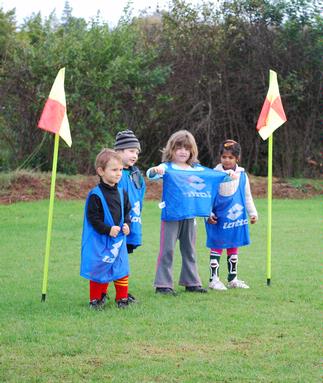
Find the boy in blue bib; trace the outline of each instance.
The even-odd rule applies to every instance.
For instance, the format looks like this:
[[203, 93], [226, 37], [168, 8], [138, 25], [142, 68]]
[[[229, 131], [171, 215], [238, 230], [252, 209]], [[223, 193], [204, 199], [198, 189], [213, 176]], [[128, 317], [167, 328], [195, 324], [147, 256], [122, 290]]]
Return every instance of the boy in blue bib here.
[[122, 177], [119, 184], [128, 194], [131, 206], [130, 217], [131, 222], [130, 227], [130, 233], [127, 237], [127, 247], [128, 253], [133, 253], [134, 249], [135, 249], [142, 244], [142, 221], [141, 216], [145, 192], [146, 188], [144, 180], [138, 167], [136, 165], [141, 148], [139, 141], [132, 130], [126, 130], [117, 133], [114, 149], [120, 154], [123, 162], [123, 166]]
[[103, 149], [97, 156], [95, 164], [96, 171], [100, 178], [100, 183], [90, 191], [86, 200], [83, 225], [80, 276], [90, 280], [90, 307], [94, 309], [101, 309], [106, 302], [106, 296], [109, 283], [113, 280], [116, 291], [116, 303], [119, 308], [125, 308], [131, 301], [128, 295], [128, 281], [129, 269], [128, 254], [126, 244], [126, 237], [129, 233], [130, 220], [129, 213], [131, 208], [127, 193], [117, 185], [121, 178], [123, 165], [121, 157], [115, 151], [108, 149]]
[[256, 223], [258, 216], [251, 193], [248, 178], [243, 168], [238, 166], [241, 154], [241, 145], [233, 140], [225, 140], [220, 147], [220, 157], [221, 163], [216, 166], [215, 170], [227, 173], [228, 177], [220, 185], [219, 191], [215, 199], [212, 214], [206, 223], [207, 241], [207, 245], [210, 249], [210, 279], [209, 288], [216, 290], [226, 290], [227, 288], [219, 278], [219, 271], [220, 259], [223, 249], [227, 249], [228, 281], [227, 287], [232, 288], [250, 288], [245, 282], [237, 278], [238, 252], [238, 247], [250, 244], [248, 224], [248, 215], [252, 224]]
[[[131, 254], [136, 248], [142, 244], [142, 213], [143, 203], [146, 187], [144, 180], [138, 167], [136, 165], [141, 148], [139, 141], [132, 130], [126, 130], [117, 133], [114, 148], [117, 153], [121, 156], [123, 163], [123, 168], [121, 180], [119, 182], [119, 186], [123, 188], [127, 193], [129, 198], [131, 209], [129, 214], [130, 218], [130, 233], [127, 237], [126, 241], [128, 254]], [[134, 296], [129, 293], [128, 295], [131, 300], [135, 301]]]

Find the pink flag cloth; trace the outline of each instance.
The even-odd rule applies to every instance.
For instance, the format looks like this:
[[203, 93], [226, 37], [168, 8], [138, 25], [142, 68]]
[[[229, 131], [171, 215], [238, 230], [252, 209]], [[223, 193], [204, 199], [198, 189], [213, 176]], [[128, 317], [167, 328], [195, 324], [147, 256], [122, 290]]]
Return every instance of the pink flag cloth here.
[[277, 79], [277, 72], [270, 70], [269, 89], [258, 120], [256, 128], [264, 141], [278, 128], [287, 120], [283, 107], [280, 95], [279, 90]]
[[56, 77], [47, 100], [40, 119], [38, 125], [38, 127], [46, 131], [57, 134], [64, 140], [69, 147], [71, 147], [72, 143], [69, 124], [67, 117], [66, 108], [66, 102], [64, 86], [65, 68], [62, 68], [58, 73]]

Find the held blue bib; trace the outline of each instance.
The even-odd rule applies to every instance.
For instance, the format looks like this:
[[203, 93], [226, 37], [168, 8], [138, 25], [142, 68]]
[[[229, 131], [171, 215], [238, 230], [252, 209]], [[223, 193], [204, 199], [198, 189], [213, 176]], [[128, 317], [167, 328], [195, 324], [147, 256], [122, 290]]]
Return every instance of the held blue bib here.
[[227, 175], [225, 173], [213, 170], [196, 164], [195, 167], [203, 170], [181, 170], [173, 169], [170, 163], [167, 163], [168, 166], [163, 177], [162, 210], [161, 219], [165, 221], [179, 221], [185, 219], [193, 218], [198, 216], [203, 217], [209, 216], [211, 212], [214, 199], [217, 194], [219, 185]]
[[134, 183], [130, 175], [123, 171], [122, 177], [118, 185], [124, 189], [128, 194], [131, 207], [131, 210], [129, 214], [131, 219], [130, 232], [126, 239], [127, 243], [132, 245], [139, 246], [142, 244], [142, 225], [141, 214], [144, 196], [146, 188], [143, 178], [142, 181], [142, 186], [139, 190]]
[[[116, 239], [106, 234], [99, 234], [88, 221], [87, 216], [87, 208], [89, 199], [92, 194], [97, 195], [101, 200], [104, 212], [104, 223], [110, 226], [115, 226], [106, 201], [98, 185], [91, 190], [87, 198], [85, 206], [82, 240], [80, 275], [85, 278], [100, 283], [107, 283], [129, 275], [129, 268], [128, 255], [126, 245], [126, 238], [121, 229]], [[124, 219], [124, 205], [123, 190], [118, 187], [121, 205], [121, 220], [118, 226], [122, 227]]]
[[214, 202], [214, 206], [213, 211], [217, 218], [217, 224], [213, 224], [205, 223], [207, 236], [206, 246], [209, 248], [217, 248], [224, 249], [244, 246], [249, 244], [250, 240], [248, 224], [248, 218], [245, 201], [245, 192], [246, 176], [243, 171], [240, 175], [239, 185], [235, 193], [231, 196], [222, 196], [218, 194]]

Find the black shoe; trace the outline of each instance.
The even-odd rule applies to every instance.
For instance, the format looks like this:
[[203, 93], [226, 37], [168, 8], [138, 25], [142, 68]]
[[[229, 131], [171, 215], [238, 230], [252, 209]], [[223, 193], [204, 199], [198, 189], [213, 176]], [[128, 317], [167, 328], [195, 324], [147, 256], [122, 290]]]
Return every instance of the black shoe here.
[[132, 295], [133, 294], [128, 293], [128, 302], [129, 304], [138, 303], [137, 299]]
[[186, 286], [185, 291], [188, 292], [206, 293], [208, 292], [208, 290], [203, 288], [200, 286]]
[[120, 308], [124, 308], [128, 307], [129, 304], [128, 299], [129, 298], [123, 298], [121, 299], [116, 301], [117, 307]]
[[175, 291], [171, 288], [160, 287], [156, 287], [155, 293], [167, 295], [175, 295], [173, 296], [177, 295], [176, 291]]
[[90, 301], [89, 305], [90, 309], [97, 310], [102, 310], [103, 306], [102, 301], [98, 299], [93, 299], [95, 300]]
[[101, 305], [104, 306], [109, 298], [108, 297], [106, 293], [102, 293], [101, 298]]

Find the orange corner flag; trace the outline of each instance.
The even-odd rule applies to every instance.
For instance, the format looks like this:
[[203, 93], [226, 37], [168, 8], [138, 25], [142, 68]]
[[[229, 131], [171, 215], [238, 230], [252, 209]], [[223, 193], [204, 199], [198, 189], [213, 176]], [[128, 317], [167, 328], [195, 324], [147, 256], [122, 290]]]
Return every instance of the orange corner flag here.
[[70, 148], [72, 144], [69, 123], [67, 118], [66, 107], [66, 101], [64, 88], [65, 68], [61, 68], [56, 77], [47, 100], [40, 119], [38, 125], [38, 127], [42, 129], [59, 135], [66, 143]]
[[267, 95], [260, 114], [257, 124], [256, 128], [264, 141], [278, 128], [287, 120], [283, 107], [280, 95], [279, 90], [277, 79], [277, 73], [270, 69], [269, 87]]

